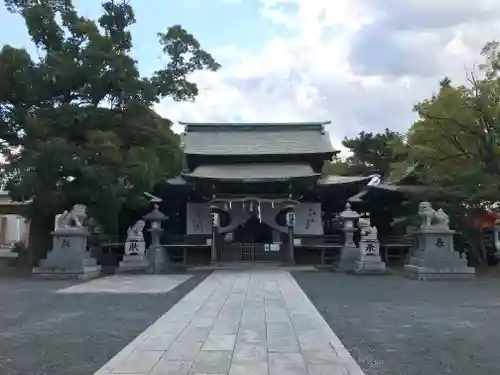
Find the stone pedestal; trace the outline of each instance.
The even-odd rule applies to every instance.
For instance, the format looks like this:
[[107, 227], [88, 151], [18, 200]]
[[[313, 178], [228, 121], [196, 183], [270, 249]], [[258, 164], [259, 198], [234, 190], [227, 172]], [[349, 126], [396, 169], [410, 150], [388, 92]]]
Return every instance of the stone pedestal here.
[[357, 274], [386, 274], [387, 272], [385, 263], [381, 260], [380, 253], [380, 245], [379, 241], [374, 239], [372, 240], [362, 239], [359, 244], [358, 260], [355, 261], [354, 268], [353, 272]]
[[89, 235], [88, 231], [84, 228], [80, 227], [70, 227], [66, 228], [62, 227], [51, 233], [53, 237], [53, 248], [48, 254], [47, 258], [41, 261], [39, 267], [33, 269], [33, 274], [49, 278], [63, 278], [90, 279], [100, 276], [101, 272], [101, 266], [97, 265], [96, 260], [92, 258], [87, 250], [87, 239]]
[[145, 247], [145, 241], [127, 241], [125, 244], [125, 249], [123, 258], [119, 265], [117, 273], [147, 273], [150, 267], [150, 263], [146, 256]]
[[417, 240], [411, 256], [409, 264], [405, 266], [405, 275], [409, 278], [420, 280], [470, 280], [475, 278], [475, 269], [467, 266], [467, 261], [465, 257], [461, 259], [458, 252], [454, 251], [453, 242], [454, 231], [447, 228], [441, 228], [433, 226], [425, 228], [421, 228], [416, 232]]

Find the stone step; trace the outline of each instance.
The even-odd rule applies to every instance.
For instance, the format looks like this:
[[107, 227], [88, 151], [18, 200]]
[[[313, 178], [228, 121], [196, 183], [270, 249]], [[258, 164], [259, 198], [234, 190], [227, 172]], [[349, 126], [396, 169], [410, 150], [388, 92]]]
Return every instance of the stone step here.
[[95, 278], [100, 277], [102, 269], [101, 266], [90, 266], [84, 267], [80, 270], [72, 269], [68, 269], [56, 267], [45, 267], [41, 266], [33, 269], [32, 274], [38, 277], [48, 279], [70, 279], [87, 280]]
[[210, 265], [188, 267], [187, 272], [202, 271], [225, 270], [235, 271], [258, 270], [268, 271], [269, 270], [276, 270], [299, 271], [317, 271], [316, 267], [312, 266], [298, 266], [290, 265], [285, 263], [273, 262], [220, 262]]

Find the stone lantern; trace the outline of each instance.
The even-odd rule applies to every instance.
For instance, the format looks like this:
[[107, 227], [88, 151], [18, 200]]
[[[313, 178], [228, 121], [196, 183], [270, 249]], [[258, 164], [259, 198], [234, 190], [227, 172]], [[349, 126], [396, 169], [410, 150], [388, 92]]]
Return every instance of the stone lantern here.
[[296, 218], [295, 213], [295, 208], [298, 202], [291, 199], [283, 201], [284, 209], [286, 212], [286, 225], [288, 229], [287, 254], [288, 262], [292, 264], [296, 263], [295, 262], [294, 239], [294, 230]]
[[360, 216], [357, 212], [351, 209], [351, 204], [347, 203], [344, 211], [339, 215], [343, 220], [344, 244], [341, 250], [341, 258], [338, 267], [341, 270], [347, 271], [351, 271], [354, 269], [355, 263], [358, 260], [359, 252], [354, 242], [354, 233], [358, 230], [355, 224], [356, 220], [358, 220]]
[[211, 264], [215, 263], [218, 259], [218, 239], [217, 235], [220, 224], [220, 218], [218, 210], [221, 208], [216, 204], [211, 204], [210, 207], [211, 226], [212, 230], [211, 247]]
[[144, 220], [150, 224], [148, 230], [151, 234], [151, 243], [147, 251], [149, 260], [152, 264], [152, 271], [155, 273], [160, 273], [166, 270], [168, 263], [168, 258], [163, 247], [160, 242], [163, 231], [162, 226], [162, 222], [166, 220], [167, 216], [162, 213], [159, 209], [159, 205], [155, 202], [153, 205], [153, 210], [144, 216]]

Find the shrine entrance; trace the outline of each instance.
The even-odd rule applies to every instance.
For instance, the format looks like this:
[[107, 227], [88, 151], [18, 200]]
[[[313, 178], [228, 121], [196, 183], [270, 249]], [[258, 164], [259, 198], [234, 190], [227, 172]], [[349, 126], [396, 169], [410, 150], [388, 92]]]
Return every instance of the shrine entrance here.
[[238, 242], [247, 243], [269, 243], [273, 241], [272, 234], [272, 229], [266, 224], [262, 222], [256, 217], [252, 217], [234, 231], [234, 241]]
[[273, 229], [266, 224], [262, 222], [256, 217], [252, 217], [238, 228], [233, 233], [225, 235], [221, 248], [221, 252], [219, 257], [220, 261], [262, 262], [272, 262], [281, 261], [284, 248], [283, 241], [276, 241], [276, 233], [273, 234]]

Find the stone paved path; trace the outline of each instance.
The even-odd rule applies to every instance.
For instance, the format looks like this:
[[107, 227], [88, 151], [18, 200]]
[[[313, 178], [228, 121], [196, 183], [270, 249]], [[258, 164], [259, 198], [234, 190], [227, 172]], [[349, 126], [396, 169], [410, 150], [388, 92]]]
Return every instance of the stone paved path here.
[[210, 276], [93, 375], [125, 374], [136, 375], [191, 375], [199, 374], [262, 375], [363, 375], [362, 371], [289, 273], [285, 271], [241, 272], [217, 271]]

